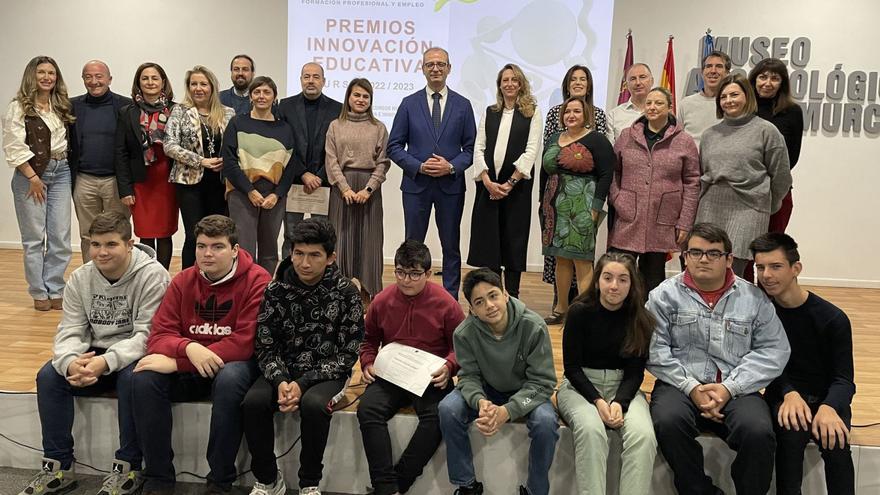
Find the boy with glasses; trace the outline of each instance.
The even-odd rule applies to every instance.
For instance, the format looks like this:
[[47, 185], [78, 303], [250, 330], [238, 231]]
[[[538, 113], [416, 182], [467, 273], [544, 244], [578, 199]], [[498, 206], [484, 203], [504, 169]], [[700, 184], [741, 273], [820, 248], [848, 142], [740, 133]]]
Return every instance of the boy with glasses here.
[[712, 224], [700, 223], [687, 236], [686, 271], [662, 283], [650, 293], [647, 307], [657, 319], [657, 326], [651, 342], [647, 368], [657, 379], [652, 395], [651, 414], [660, 450], [672, 469], [677, 490], [680, 494], [705, 494], [722, 493], [705, 473], [702, 449], [696, 438], [702, 430], [709, 430], [720, 436], [737, 454], [730, 470], [738, 494], [768, 493], [772, 477], [776, 444], [769, 408], [758, 392], [781, 374], [790, 354], [790, 347], [783, 328], [770, 301], [757, 287], [735, 276], [731, 268], [733, 261], [731, 241], [724, 230]]
[[[367, 312], [365, 324], [365, 337], [360, 349], [360, 361], [364, 381], [369, 384], [361, 398], [357, 413], [374, 490], [376, 495], [388, 495], [407, 492], [433, 455], [441, 441], [438, 412], [438, 404], [453, 388], [451, 379], [459, 370], [453, 349], [452, 336], [455, 329], [465, 318], [460, 305], [443, 287], [428, 280], [431, 273], [431, 255], [426, 245], [414, 240], [405, 240], [395, 253], [395, 285], [386, 288], [375, 297]], [[420, 397], [374, 375], [373, 364], [380, 347], [393, 342], [417, 348], [445, 358], [447, 362], [434, 373], [433, 381]], [[414, 407], [420, 423], [398, 462], [394, 463], [387, 422], [401, 407]]]

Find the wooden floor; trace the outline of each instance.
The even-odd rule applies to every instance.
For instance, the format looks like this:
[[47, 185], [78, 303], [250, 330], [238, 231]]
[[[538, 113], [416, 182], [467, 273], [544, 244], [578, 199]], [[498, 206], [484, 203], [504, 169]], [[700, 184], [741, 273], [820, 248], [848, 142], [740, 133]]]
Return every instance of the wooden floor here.
[[[34, 311], [23, 277], [21, 250], [0, 250], [0, 391], [35, 391], [35, 373], [51, 356], [52, 341], [60, 315], [58, 311], [40, 312]], [[842, 308], [849, 316], [853, 324], [855, 369], [857, 390], [853, 406], [853, 425], [864, 425], [880, 422], [880, 349], [880, 289], [866, 289], [810, 287], [813, 291]], [[549, 312], [552, 299], [552, 288], [541, 282], [539, 273], [526, 273], [523, 278], [520, 298], [531, 308], [543, 315]], [[880, 447], [880, 425], [853, 429], [853, 444]], [[562, 378], [561, 328], [554, 326], [550, 328], [558, 377]], [[359, 369], [356, 368], [348, 395], [351, 400], [362, 392]], [[386, 285], [394, 283], [391, 268], [386, 266], [384, 281]], [[79, 253], [75, 253], [68, 273], [80, 265]], [[653, 379], [647, 375], [642, 390], [650, 391]], [[172, 272], [179, 270], [179, 257], [172, 262]], [[467, 312], [467, 305], [463, 302], [463, 307]]]

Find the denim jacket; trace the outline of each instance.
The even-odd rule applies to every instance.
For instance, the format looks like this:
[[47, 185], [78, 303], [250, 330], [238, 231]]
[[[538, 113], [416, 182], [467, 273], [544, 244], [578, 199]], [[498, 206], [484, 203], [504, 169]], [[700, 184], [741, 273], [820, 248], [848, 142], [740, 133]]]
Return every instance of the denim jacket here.
[[716, 382], [716, 371], [720, 370], [722, 383], [734, 397], [759, 391], [782, 373], [790, 354], [790, 346], [783, 327], [769, 299], [755, 286], [737, 277], [734, 283], [720, 298], [713, 309], [708, 306], [697, 291], [685, 285], [682, 273], [665, 281], [649, 294], [647, 309], [657, 318], [657, 325], [651, 340], [647, 369], [660, 380], [677, 388], [687, 395], [698, 385]]

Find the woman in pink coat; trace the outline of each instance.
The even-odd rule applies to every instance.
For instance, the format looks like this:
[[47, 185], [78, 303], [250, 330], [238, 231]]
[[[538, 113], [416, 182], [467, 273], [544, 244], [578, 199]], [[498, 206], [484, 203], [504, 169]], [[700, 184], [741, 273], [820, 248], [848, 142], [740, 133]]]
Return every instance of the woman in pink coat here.
[[698, 150], [693, 139], [678, 125], [670, 112], [672, 96], [666, 89], [657, 87], [651, 90], [647, 96], [643, 115], [616, 140], [614, 147], [617, 161], [608, 199], [615, 209], [615, 220], [609, 236], [609, 244], [613, 250], [628, 252], [638, 258], [638, 265], [646, 284], [646, 291], [650, 291], [664, 280], [667, 253], [677, 251], [693, 225], [699, 200], [701, 174]]

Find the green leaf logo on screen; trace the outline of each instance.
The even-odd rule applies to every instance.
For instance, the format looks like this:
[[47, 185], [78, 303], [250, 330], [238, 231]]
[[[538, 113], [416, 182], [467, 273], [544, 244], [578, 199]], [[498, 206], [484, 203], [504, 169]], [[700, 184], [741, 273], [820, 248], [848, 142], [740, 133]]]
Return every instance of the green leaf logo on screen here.
[[[435, 4], [434, 11], [436, 12], [442, 9], [450, 0], [437, 0]], [[460, 2], [470, 4], [475, 3], [479, 0], [457, 0]]]

